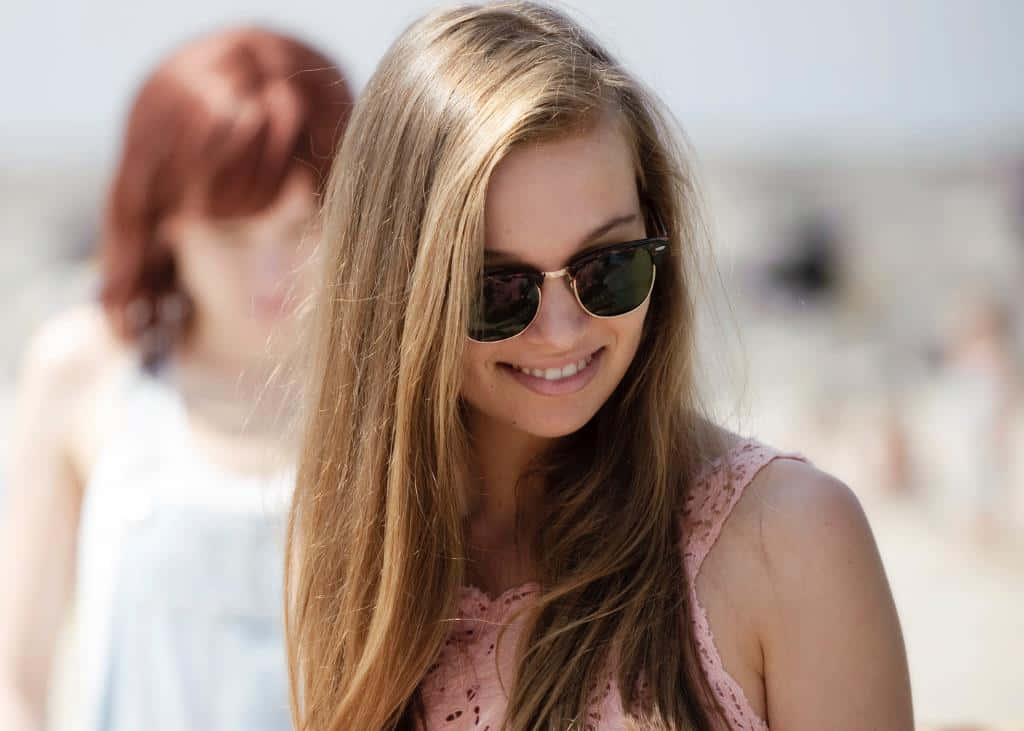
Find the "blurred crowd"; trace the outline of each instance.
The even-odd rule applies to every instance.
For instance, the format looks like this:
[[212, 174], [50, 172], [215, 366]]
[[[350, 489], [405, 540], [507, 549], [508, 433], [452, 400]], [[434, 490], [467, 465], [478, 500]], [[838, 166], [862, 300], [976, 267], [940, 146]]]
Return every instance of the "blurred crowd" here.
[[731, 382], [747, 387], [754, 403], [742, 404], [742, 393], [727, 392], [720, 403], [728, 409], [736, 397], [761, 429], [794, 434], [793, 444], [806, 445], [860, 490], [913, 500], [928, 508], [950, 533], [970, 535], [982, 543], [1011, 544], [1024, 522], [1024, 474], [1020, 460], [1024, 423], [1020, 400], [1024, 344], [1024, 237], [1021, 230], [1021, 182], [1016, 169], [995, 160], [944, 161], [909, 165], [813, 165], [794, 160], [791, 164], [762, 167], [749, 164], [710, 166], [711, 203], [716, 249], [732, 319], [739, 322], [740, 380], [730, 371]]

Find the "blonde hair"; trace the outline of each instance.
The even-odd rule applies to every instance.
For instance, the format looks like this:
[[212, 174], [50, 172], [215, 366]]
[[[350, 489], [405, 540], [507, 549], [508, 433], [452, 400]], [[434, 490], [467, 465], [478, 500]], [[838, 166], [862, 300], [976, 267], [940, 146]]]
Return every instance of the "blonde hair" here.
[[541, 469], [551, 510], [534, 539], [545, 591], [531, 611], [532, 628], [519, 648], [521, 663], [511, 686], [506, 726], [512, 729], [581, 727], [593, 688], [613, 669], [631, 722], [677, 729], [710, 727], [708, 697], [693, 643], [678, 524], [687, 489], [707, 446], [694, 392], [694, 252], [698, 225], [692, 181], [657, 102], [580, 27], [552, 9], [530, 3], [459, 7], [431, 14], [409, 28], [387, 52], [356, 106], [329, 185], [323, 219], [326, 279], [317, 310], [314, 388], [289, 530], [287, 631], [296, 729], [303, 731], [409, 728], [417, 713], [417, 689], [446, 639], [465, 574], [464, 528], [470, 497], [468, 436], [459, 399], [468, 307], [482, 268], [485, 198], [491, 173], [514, 146], [582, 132], [612, 113], [634, 145], [638, 191], [650, 230], [660, 228], [671, 238], [670, 254], [659, 270], [639, 352], [618, 389], [586, 427], [564, 440]]

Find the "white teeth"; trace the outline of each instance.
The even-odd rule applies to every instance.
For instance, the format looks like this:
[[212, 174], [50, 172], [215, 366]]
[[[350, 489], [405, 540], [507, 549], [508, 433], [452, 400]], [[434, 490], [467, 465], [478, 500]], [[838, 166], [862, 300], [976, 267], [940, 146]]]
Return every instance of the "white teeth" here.
[[536, 369], [520, 366], [513, 366], [518, 370], [525, 374], [551, 381], [559, 380], [573, 376], [586, 368], [592, 360], [594, 356], [588, 356], [586, 358], [559, 368]]

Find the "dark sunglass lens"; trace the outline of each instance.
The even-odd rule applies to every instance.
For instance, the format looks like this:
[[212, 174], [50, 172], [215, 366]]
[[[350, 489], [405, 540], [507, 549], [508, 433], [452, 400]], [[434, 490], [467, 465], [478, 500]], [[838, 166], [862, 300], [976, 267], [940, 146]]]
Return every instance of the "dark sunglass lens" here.
[[591, 314], [606, 317], [624, 314], [640, 306], [648, 296], [653, 282], [654, 268], [651, 256], [646, 249], [640, 247], [619, 251], [612, 251], [585, 262], [575, 273], [575, 283], [579, 300]]
[[522, 274], [493, 274], [484, 276], [480, 299], [471, 310], [470, 337], [478, 341], [492, 342], [509, 338], [523, 331], [532, 321], [538, 307], [540, 294], [538, 289], [530, 278]]

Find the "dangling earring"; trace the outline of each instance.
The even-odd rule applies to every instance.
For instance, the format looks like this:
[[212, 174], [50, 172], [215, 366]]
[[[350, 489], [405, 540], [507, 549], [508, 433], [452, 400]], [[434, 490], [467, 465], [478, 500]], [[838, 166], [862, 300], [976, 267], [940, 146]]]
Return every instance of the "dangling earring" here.
[[141, 298], [132, 303], [126, 310], [126, 317], [133, 327], [141, 325], [141, 329], [137, 330], [144, 363], [148, 368], [156, 368], [183, 336], [192, 311], [191, 301], [183, 292], [173, 290], [150, 300]]
[[161, 297], [157, 303], [157, 321], [162, 325], [176, 332], [180, 332], [184, 326], [191, 312], [191, 305], [187, 296], [179, 291], [173, 291]]
[[156, 345], [161, 356], [166, 355], [182, 337], [191, 313], [191, 303], [187, 295], [177, 289], [160, 296], [156, 302], [156, 311], [153, 326], [157, 340]]

